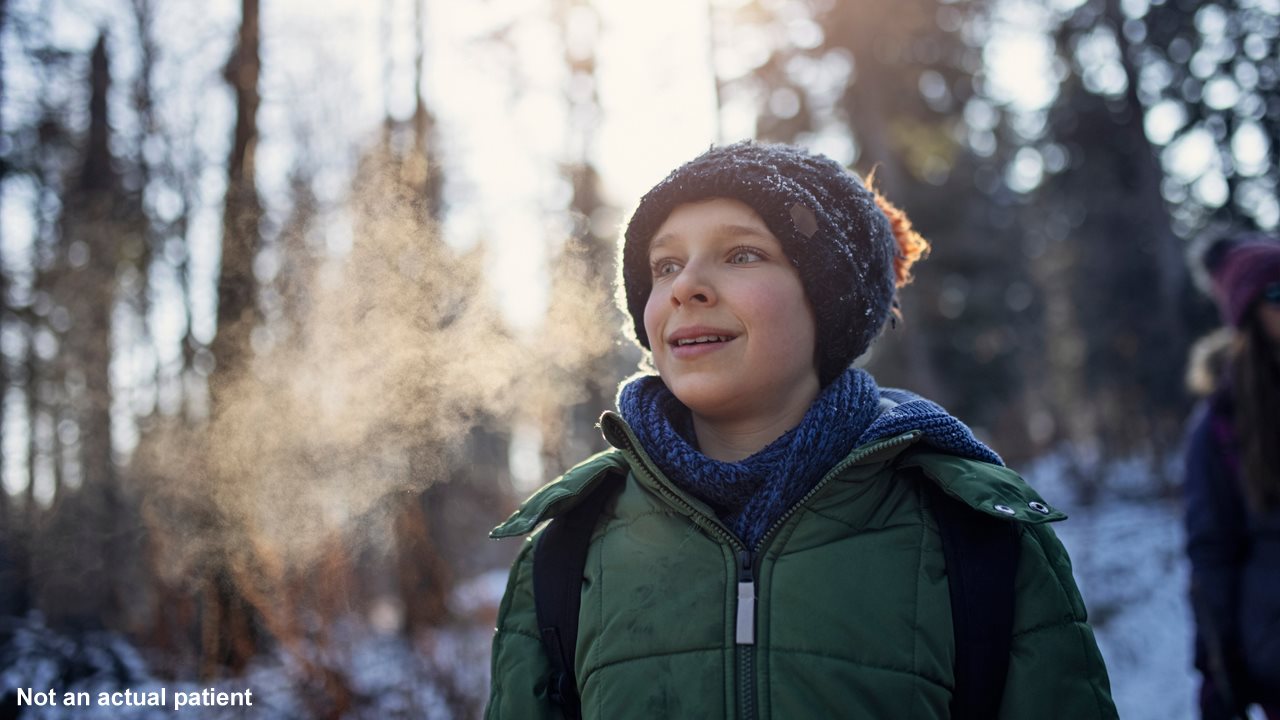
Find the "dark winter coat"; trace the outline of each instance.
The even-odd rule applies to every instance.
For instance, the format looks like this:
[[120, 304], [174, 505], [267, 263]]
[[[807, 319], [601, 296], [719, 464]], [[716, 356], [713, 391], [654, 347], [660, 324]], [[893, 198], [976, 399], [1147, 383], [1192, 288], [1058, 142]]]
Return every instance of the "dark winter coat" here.
[[[1021, 560], [1015, 579], [1014, 637], [1000, 718], [1115, 719], [1108, 679], [1064, 550], [1046, 523], [1065, 516], [1049, 508], [1015, 473], [996, 465], [918, 450], [919, 432], [910, 432], [858, 448], [840, 463], [755, 547], [756, 607], [754, 645], [735, 644], [739, 542], [709, 508], [660, 474], [620, 417], [606, 413], [601, 425], [614, 450], [593, 457], [539, 491], [492, 535], [502, 538], [524, 534], [582, 500], [611, 469], [627, 473], [625, 487], [602, 510], [586, 561], [575, 670], [585, 718], [885, 718], [946, 718], [953, 682], [954, 643], [948, 586], [939, 535], [918, 474], [898, 471], [914, 465], [943, 490], [979, 511], [997, 515], [996, 505], [1011, 509], [1021, 528]], [[533, 539], [529, 539], [515, 561], [501, 608], [493, 649], [491, 697], [487, 719], [558, 718], [547, 696], [548, 664], [538, 632], [532, 588]]]
[[1221, 391], [1199, 407], [1192, 420], [1186, 446], [1184, 486], [1186, 509], [1187, 547], [1192, 569], [1192, 599], [1197, 622], [1196, 663], [1211, 681], [1220, 681], [1216, 674], [1225, 673], [1239, 701], [1251, 700], [1270, 705], [1280, 704], [1280, 509], [1261, 514], [1249, 511], [1244, 498], [1229, 394]]

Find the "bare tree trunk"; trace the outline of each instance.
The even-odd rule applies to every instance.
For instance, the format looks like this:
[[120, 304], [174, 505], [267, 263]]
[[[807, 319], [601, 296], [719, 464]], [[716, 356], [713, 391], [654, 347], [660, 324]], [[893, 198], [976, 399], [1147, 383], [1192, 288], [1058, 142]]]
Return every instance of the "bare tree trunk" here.
[[[9, 365], [7, 359], [0, 354], [0, 485], [3, 486], [2, 477], [5, 466], [3, 419], [5, 410], [5, 400], [9, 387]], [[0, 532], [0, 549], [7, 543], [12, 542], [11, 533], [7, 530], [13, 527], [14, 519], [11, 515], [11, 505], [7, 492], [0, 487], [0, 524], [5, 530]], [[0, 266], [0, 327], [9, 318], [10, 314], [8, 273]], [[8, 0], [0, 0], [0, 37], [3, 37], [8, 17]], [[4, 54], [0, 51], [0, 107], [4, 107], [5, 93]], [[3, 202], [4, 182], [8, 173], [8, 162], [0, 159], [0, 207]], [[2, 116], [0, 116], [0, 136], [4, 136], [6, 132]], [[4, 236], [3, 227], [0, 225], [0, 246], [3, 246]]]
[[[875, 185], [891, 200], [901, 203], [906, 183], [906, 172], [894, 147], [889, 126], [891, 119], [885, 109], [894, 107], [894, 89], [885, 80], [895, 76], [893, 69], [886, 66], [874, 50], [883, 40], [875, 23], [861, 21], [855, 13], [844, 10], [838, 26], [844, 46], [856, 55], [857, 82], [846, 88], [841, 102], [851, 127], [857, 135], [860, 152], [860, 165], [874, 175]], [[888, 338], [897, 341], [876, 343], [876, 350], [893, 358], [883, 365], [905, 368], [913, 390], [948, 405], [946, 389], [941, 381], [922, 333], [907, 331]], [[913, 316], [911, 305], [917, 300], [909, 294], [904, 300], [904, 318]]]
[[[222, 258], [218, 282], [217, 331], [211, 346], [215, 367], [210, 379], [211, 413], [215, 423], [230, 403], [229, 389], [250, 375], [251, 333], [260, 320], [252, 264], [260, 245], [259, 231], [262, 209], [255, 182], [255, 148], [258, 140], [257, 111], [260, 104], [260, 33], [258, 0], [242, 0], [242, 16], [237, 44], [224, 72], [236, 96], [236, 113], [223, 218]], [[221, 667], [239, 673], [256, 652], [259, 640], [257, 621], [228, 567], [220, 563], [211, 569], [202, 591], [201, 674], [211, 678]], [[214, 477], [212, 482], [225, 482], [229, 479]]]
[[48, 408], [56, 445], [62, 442], [59, 425], [72, 422], [79, 430], [78, 438], [54, 454], [55, 465], [79, 461], [79, 491], [59, 487], [43, 538], [32, 547], [43, 571], [39, 602], [52, 622], [117, 626], [124, 610], [123, 579], [129, 561], [121, 543], [130, 523], [122, 505], [111, 445], [111, 314], [115, 299], [115, 275], [119, 246], [130, 241], [133, 228], [129, 225], [130, 211], [108, 148], [111, 131], [108, 107], [110, 76], [105, 36], [100, 36], [90, 60], [89, 131], [79, 178], [63, 198], [62, 239], [52, 277], [53, 298], [70, 317], [70, 329], [63, 335], [60, 362], [67, 402]]
[[250, 334], [259, 321], [252, 264], [260, 244], [259, 231], [262, 209], [255, 182], [255, 150], [258, 139], [256, 115], [260, 102], [259, 13], [258, 0], [242, 0], [242, 17], [238, 43], [226, 67], [226, 77], [232, 86], [236, 97], [236, 119], [231, 152], [228, 161], [228, 180], [223, 219], [222, 257], [218, 283], [217, 332], [211, 348], [216, 366], [210, 382], [215, 416], [224, 401], [224, 390], [247, 370]]
[[[447, 599], [452, 585], [452, 574], [447, 561], [442, 557], [431, 510], [436, 505], [447, 505], [448, 485], [434, 485], [400, 498], [394, 519], [398, 589], [404, 612], [406, 634], [412, 638], [424, 630], [442, 625], [448, 615]], [[435, 121], [427, 107], [423, 92], [426, 57], [425, 37], [426, 29], [425, 0], [415, 0], [414, 114], [412, 119], [413, 151], [406, 157], [386, 156], [388, 162], [399, 165], [398, 182], [414, 209], [411, 221], [425, 229], [438, 221], [442, 202], [442, 179], [434, 156], [433, 135]], [[431, 447], [411, 448], [410, 473], [416, 478], [430, 471], [420, 458], [432, 453]], [[439, 242], [433, 233], [428, 233], [434, 242]]]
[[723, 113], [723, 100], [724, 92], [723, 81], [718, 70], [717, 61], [717, 56], [719, 48], [717, 33], [719, 27], [715, 1], [707, 0], [706, 5], [708, 28], [708, 67], [712, 76], [712, 81], [714, 94], [715, 130], [715, 140], [717, 144], [724, 142]]
[[24, 500], [25, 526], [28, 533], [35, 527], [37, 516], [35, 464], [40, 450], [34, 428], [41, 406], [39, 395], [40, 381], [44, 373], [43, 365], [38, 358], [32, 345], [34, 340], [35, 328], [27, 324], [26, 351], [23, 376], [26, 383], [26, 418], [28, 430], [27, 449], [28, 461], [25, 470], [27, 476]]
[[415, 5], [415, 109], [413, 121], [414, 133], [414, 156], [406, 166], [413, 171], [410, 181], [420, 186], [426, 219], [432, 222], [438, 221], [443, 210], [443, 184], [442, 177], [434, 150], [434, 139], [435, 119], [428, 109], [423, 94], [425, 71], [426, 0], [416, 0]]
[[[572, 192], [569, 209], [576, 220], [573, 236], [563, 250], [558, 271], [578, 276], [567, 279], [585, 284], [591, 291], [591, 295], [574, 299], [579, 302], [604, 301], [593, 309], [583, 308], [601, 317], [608, 317], [609, 279], [613, 277], [613, 239], [597, 236], [593, 218], [607, 206], [600, 192], [600, 179], [591, 157], [591, 150], [601, 115], [597, 67], [600, 17], [597, 10], [584, 0], [561, 0], [561, 30], [566, 48], [565, 60], [571, 77], [570, 89], [571, 117], [579, 119], [571, 125], [569, 170]], [[578, 461], [575, 455], [598, 444], [600, 438], [594, 422], [609, 404], [615, 373], [610, 371], [618, 364], [617, 352], [609, 352], [585, 362], [580, 376], [585, 396], [581, 402], [566, 408], [549, 408], [545, 414], [557, 416], [544, 433], [544, 455], [558, 457], [552, 467], [558, 470], [567, 463]], [[578, 47], [579, 38], [572, 38], [570, 16], [574, 11], [593, 14], [593, 45]], [[709, 2], [707, 10], [711, 53], [714, 61], [715, 11]], [[717, 138], [720, 134], [720, 79], [712, 63], [716, 94]], [[571, 89], [589, 87], [589, 92], [575, 92]]]
[[[10, 308], [8, 274], [0, 267], [0, 322], [9, 317]], [[8, 387], [9, 380], [8, 365], [0, 356], [0, 412], [3, 412], [3, 399]], [[4, 54], [0, 52], [0, 107], [3, 107], [6, 95], [4, 58]], [[7, 26], [8, 14], [8, 0], [0, 0], [0, 37], [2, 37]], [[0, 198], [3, 194], [4, 182], [8, 174], [8, 160], [0, 160]], [[4, 468], [4, 443], [0, 441], [0, 468]], [[6, 135], [6, 129], [1, 115], [0, 118], [0, 136]], [[4, 235], [2, 226], [0, 229], [0, 244], [2, 244]]]
[[432, 533], [432, 527], [424, 505], [439, 502], [441, 495], [436, 485], [424, 492], [409, 494], [400, 499], [396, 514], [394, 531], [397, 539], [397, 574], [401, 601], [404, 608], [404, 622], [406, 634], [412, 638], [424, 630], [441, 625], [448, 614], [447, 596], [451, 578], [447, 565], [442, 558]]
[[[1156, 293], [1159, 300], [1151, 310], [1162, 330], [1158, 335], [1168, 353], [1182, 355], [1191, 344], [1191, 331], [1183, 314], [1185, 296], [1191, 291], [1190, 279], [1182, 243], [1173, 231], [1168, 210], [1160, 190], [1164, 175], [1158, 153], [1147, 138], [1144, 126], [1144, 107], [1139, 97], [1140, 72], [1133, 48], [1122, 30], [1125, 20], [1118, 0], [1106, 0], [1106, 16], [1114, 28], [1122, 65], [1127, 75], [1125, 103], [1132, 111], [1124, 126], [1136, 150], [1136, 184], [1141, 192], [1136, 209], [1151, 236], [1158, 286]], [[1152, 449], [1152, 470], [1166, 482], [1166, 490], [1171, 490], [1175, 478], [1163, 476], [1164, 465], [1160, 462], [1180, 440], [1181, 417], [1176, 413], [1165, 412], [1153, 417], [1149, 435], [1155, 445]], [[1182, 373], [1174, 372], [1167, 393], [1177, 398]], [[1229, 123], [1228, 138], [1234, 133], [1235, 115], [1226, 112], [1223, 117]], [[1149, 398], [1140, 398], [1141, 407], [1150, 408]], [[1229, 182], [1237, 179], [1236, 174], [1228, 174]], [[1180, 371], [1181, 363], [1174, 365]]]
[[[1114, 33], [1128, 77], [1127, 90], [1117, 97], [1107, 98], [1090, 91], [1080, 75], [1069, 76], [1059, 88], [1059, 99], [1049, 114], [1050, 132], [1058, 143], [1072, 149], [1072, 168], [1047, 178], [1040, 194], [1039, 218], [1058, 220], [1040, 227], [1070, 227], [1036, 263], [1051, 263], [1044, 276], [1046, 294], [1059, 293], [1060, 311], [1046, 313], [1046, 336], [1051, 358], [1060, 358], [1063, 386], [1056, 400], [1069, 437], [1091, 463], [1141, 454], [1154, 460], [1156, 478], [1172, 443], [1176, 443], [1183, 414], [1182, 371], [1189, 333], [1184, 316], [1189, 288], [1181, 245], [1171, 226], [1161, 187], [1164, 178], [1157, 154], [1145, 134], [1135, 59], [1122, 30], [1124, 19], [1118, 3], [1110, 0], [1066, 23], [1054, 33], [1059, 58], [1072, 63], [1077, 40], [1100, 26]], [[1053, 329], [1059, 316], [1070, 319], [1073, 330]]]
[[72, 243], [84, 243], [88, 249], [88, 261], [79, 269], [72, 265], [67, 278], [74, 288], [68, 287], [66, 292], [73, 293], [83, 323], [75, 334], [83, 373], [86, 400], [82, 414], [81, 453], [85, 486], [113, 492], [116, 479], [111, 447], [110, 406], [111, 313], [113, 305], [118, 242], [124, 240], [114, 232], [113, 221], [120, 202], [118, 183], [108, 145], [110, 132], [107, 108], [107, 94], [110, 82], [104, 35], [94, 50], [89, 142], [79, 190], [84, 196], [85, 205], [67, 228]]

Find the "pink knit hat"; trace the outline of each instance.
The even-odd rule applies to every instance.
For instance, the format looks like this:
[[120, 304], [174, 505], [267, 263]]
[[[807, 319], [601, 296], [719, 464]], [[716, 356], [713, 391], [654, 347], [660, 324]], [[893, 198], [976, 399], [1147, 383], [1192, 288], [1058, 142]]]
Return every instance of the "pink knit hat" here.
[[1240, 238], [1223, 240], [1214, 244], [1206, 255], [1206, 263], [1212, 282], [1212, 290], [1224, 323], [1237, 327], [1242, 326], [1250, 309], [1269, 285], [1280, 282], [1280, 243], [1275, 238], [1264, 235], [1251, 235]]

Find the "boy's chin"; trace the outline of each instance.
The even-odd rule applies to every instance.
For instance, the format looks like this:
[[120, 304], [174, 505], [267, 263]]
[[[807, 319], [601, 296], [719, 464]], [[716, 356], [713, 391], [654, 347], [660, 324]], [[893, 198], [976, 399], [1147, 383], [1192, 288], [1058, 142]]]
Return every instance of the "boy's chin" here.
[[708, 419], [723, 419], [733, 417], [735, 413], [740, 412], [744, 399], [750, 395], [750, 391], [735, 383], [711, 381], [701, 378], [696, 381], [668, 382], [667, 384], [673, 395], [696, 416]]
[[745, 378], [741, 374], [733, 372], [706, 373], [669, 375], [662, 378], [668, 389], [697, 418], [711, 422], [770, 421], [770, 416], [775, 414], [784, 419], [797, 412], [803, 413], [811, 404], [819, 391], [815, 373], [811, 383], [799, 383], [782, 391], [775, 385], [744, 382]]

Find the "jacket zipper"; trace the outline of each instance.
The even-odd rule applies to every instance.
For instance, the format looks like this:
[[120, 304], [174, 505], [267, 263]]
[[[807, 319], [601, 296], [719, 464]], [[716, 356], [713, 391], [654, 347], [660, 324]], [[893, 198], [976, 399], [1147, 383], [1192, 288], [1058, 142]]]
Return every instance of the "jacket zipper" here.
[[757, 572], [754, 560], [763, 550], [779, 528], [827, 484], [830, 480], [848, 467], [873, 453], [898, 444], [905, 444], [915, 440], [919, 433], [910, 433], [867, 446], [860, 452], [847, 458], [825, 474], [816, 485], [772, 524], [756, 545], [755, 550], [739, 550], [738, 555], [738, 588], [737, 633], [741, 719], [754, 720], [756, 716], [755, 637]]
[[748, 550], [739, 550], [738, 555], [738, 570], [737, 577], [738, 599], [735, 636], [737, 645], [755, 645], [755, 617], [756, 579], [753, 564], [754, 557], [752, 552]]
[[859, 452], [846, 458], [825, 474], [818, 483], [771, 525], [753, 550], [748, 548], [716, 518], [709, 517], [685, 501], [665, 484], [661, 474], [651, 467], [644, 455], [639, 452], [628, 428], [624, 424], [622, 433], [626, 449], [634, 455], [664, 497], [729, 544], [735, 550], [737, 561], [737, 581], [738, 599], [736, 611], [735, 643], [737, 655], [740, 716], [743, 720], [756, 720], [756, 702], [755, 663], [757, 578], [756, 559], [778, 529], [833, 478], [850, 466], [874, 453], [889, 447], [914, 441], [921, 433], [913, 432], [881, 441], [865, 447]]
[[756, 715], [755, 700], [756, 687], [754, 662], [755, 658], [756, 574], [754, 563], [754, 552], [745, 549], [738, 552], [738, 568], [737, 577], [738, 597], [736, 621], [736, 649], [738, 660], [740, 703], [739, 717], [746, 719], [754, 719]]
[[638, 451], [628, 429], [623, 430], [623, 440], [626, 448], [639, 462], [640, 467], [650, 476], [661, 495], [675, 506], [684, 510], [694, 519], [734, 549], [737, 562], [737, 580], [738, 600], [736, 609], [735, 646], [738, 670], [736, 681], [739, 691], [740, 717], [744, 720], [752, 720], [756, 717], [754, 669], [756, 602], [756, 583], [755, 554], [716, 518], [707, 516], [686, 502], [676, 493], [666, 486], [661, 474], [651, 467], [644, 456]]

